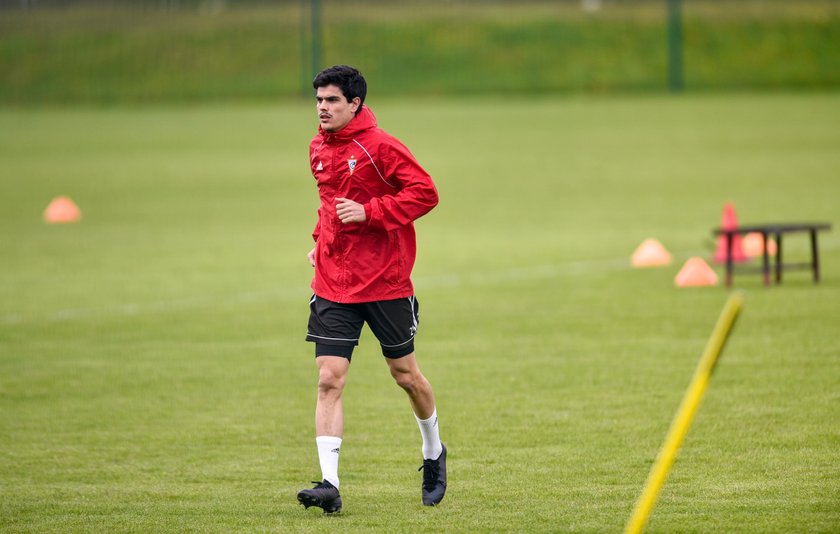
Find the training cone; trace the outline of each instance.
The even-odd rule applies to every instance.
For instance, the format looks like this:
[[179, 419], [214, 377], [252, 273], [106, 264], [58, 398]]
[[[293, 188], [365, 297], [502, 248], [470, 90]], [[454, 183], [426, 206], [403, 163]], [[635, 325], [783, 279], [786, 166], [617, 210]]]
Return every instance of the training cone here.
[[[750, 232], [743, 237], [742, 244], [742, 248], [745, 255], [751, 258], [754, 258], [763, 256], [763, 241], [762, 234], [758, 232]], [[767, 239], [767, 248], [768, 256], [775, 256], [777, 251], [777, 246], [775, 241], [768, 236]]]
[[675, 285], [680, 288], [687, 287], [716, 286], [718, 282], [718, 276], [710, 266], [700, 257], [693, 257], [687, 260], [675, 278]]
[[60, 196], [53, 199], [44, 211], [43, 215], [44, 221], [50, 224], [57, 224], [77, 222], [81, 217], [81, 212], [77, 205], [68, 197]]
[[[728, 230], [738, 229], [738, 224], [734, 206], [730, 203], [726, 203], [724, 206], [721, 229]], [[742, 241], [740, 235], [735, 233], [732, 239], [732, 260], [735, 262], [742, 262], [749, 259], [744, 253], [742, 246]], [[718, 240], [717, 249], [714, 258], [715, 263], [725, 263], [727, 253], [726, 236], [721, 235]]]
[[657, 239], [650, 238], [645, 240], [636, 248], [631, 257], [631, 264], [633, 267], [640, 268], [666, 266], [671, 263], [672, 259], [671, 255]]

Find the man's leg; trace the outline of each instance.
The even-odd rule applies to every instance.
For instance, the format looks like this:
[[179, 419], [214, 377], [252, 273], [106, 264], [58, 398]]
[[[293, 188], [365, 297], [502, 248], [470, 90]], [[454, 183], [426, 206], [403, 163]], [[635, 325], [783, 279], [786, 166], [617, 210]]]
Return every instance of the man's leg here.
[[434, 395], [431, 385], [420, 370], [413, 352], [405, 356], [397, 358], [386, 358], [391, 373], [396, 382], [407, 394], [419, 426], [423, 442], [423, 452], [424, 462], [421, 468], [424, 472], [422, 489], [423, 505], [436, 505], [443, 499], [446, 489], [446, 450], [440, 439]]
[[338, 471], [339, 455], [343, 433], [343, 422], [342, 395], [354, 347], [358, 341], [365, 320], [356, 306], [333, 302], [313, 295], [309, 302], [310, 311], [306, 340], [315, 343], [316, 364], [319, 372], [318, 393], [315, 414], [315, 433], [322, 478], [314, 488], [303, 490], [297, 494], [299, 502], [307, 507], [313, 506], [322, 507], [325, 513], [341, 511], [341, 501], [338, 489], [339, 484]]
[[350, 364], [350, 360], [345, 357], [337, 356], [317, 356], [316, 361], [319, 370], [318, 393], [316, 408], [316, 436], [330, 436], [343, 437], [343, 420], [342, 395]]
[[322, 476], [322, 480], [312, 489], [303, 490], [298, 493], [298, 501], [306, 507], [313, 506], [321, 507], [325, 513], [340, 512], [342, 504], [338, 490], [339, 486], [338, 470], [339, 456], [343, 433], [343, 410], [341, 397], [349, 368], [350, 361], [347, 357], [323, 355], [316, 358], [316, 362], [319, 372], [318, 393], [315, 422], [317, 447]]
[[430, 384], [420, 370], [414, 354], [414, 338], [419, 325], [419, 303], [415, 296], [366, 304], [363, 308], [364, 317], [380, 343], [383, 355], [396, 382], [407, 394], [421, 433], [423, 444], [423, 469], [422, 499], [424, 505], [437, 505], [442, 499], [446, 490], [446, 449], [440, 439], [434, 393]]
[[421, 419], [429, 419], [435, 410], [435, 401], [432, 387], [420, 370], [414, 352], [398, 358], [386, 358], [392, 376], [400, 387], [406, 391], [415, 414]]
[[349, 368], [350, 362], [346, 357], [324, 355], [316, 358], [319, 374], [315, 421], [316, 441], [318, 446], [319, 460], [322, 469], [323, 479], [327, 480], [337, 488], [339, 487], [338, 473], [339, 451], [343, 434], [343, 414], [342, 395]]

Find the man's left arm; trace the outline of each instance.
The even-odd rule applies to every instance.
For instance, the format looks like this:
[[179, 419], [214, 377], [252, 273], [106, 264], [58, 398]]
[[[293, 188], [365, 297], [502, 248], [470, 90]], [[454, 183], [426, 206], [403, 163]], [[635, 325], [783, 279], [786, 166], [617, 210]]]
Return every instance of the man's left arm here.
[[397, 141], [393, 144], [383, 144], [380, 150], [380, 159], [387, 182], [394, 187], [394, 193], [371, 199], [364, 207], [365, 215], [369, 225], [389, 231], [405, 226], [432, 210], [438, 204], [438, 193], [430, 175], [425, 171], [406, 147]]

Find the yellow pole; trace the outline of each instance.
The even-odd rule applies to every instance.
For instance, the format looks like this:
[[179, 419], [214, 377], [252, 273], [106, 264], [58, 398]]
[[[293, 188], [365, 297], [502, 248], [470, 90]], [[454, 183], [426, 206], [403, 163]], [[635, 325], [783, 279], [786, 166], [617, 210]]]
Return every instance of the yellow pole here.
[[625, 534], [637, 534], [643, 531], [660, 490], [674, 462], [675, 457], [687, 432], [707, 387], [716, 363], [743, 303], [743, 296], [739, 291], [731, 294], [723, 309], [693, 376], [691, 383], [686, 391], [680, 406], [672, 422], [664, 443], [649, 474], [643, 491], [635, 505], [634, 511], [625, 529]]

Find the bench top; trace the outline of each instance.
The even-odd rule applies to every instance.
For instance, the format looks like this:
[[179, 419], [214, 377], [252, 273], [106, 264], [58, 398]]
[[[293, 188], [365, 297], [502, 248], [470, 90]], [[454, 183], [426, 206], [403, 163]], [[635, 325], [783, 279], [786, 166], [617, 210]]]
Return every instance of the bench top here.
[[745, 225], [740, 225], [732, 229], [717, 228], [713, 230], [714, 235], [729, 234], [743, 234], [752, 232], [779, 233], [803, 231], [831, 230], [831, 223], [817, 222], [815, 223], [772, 223]]

